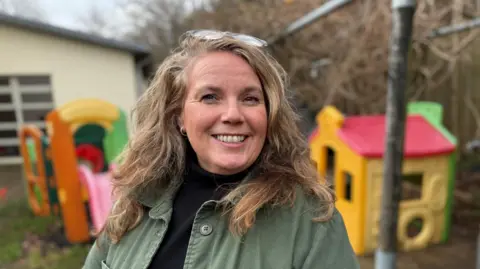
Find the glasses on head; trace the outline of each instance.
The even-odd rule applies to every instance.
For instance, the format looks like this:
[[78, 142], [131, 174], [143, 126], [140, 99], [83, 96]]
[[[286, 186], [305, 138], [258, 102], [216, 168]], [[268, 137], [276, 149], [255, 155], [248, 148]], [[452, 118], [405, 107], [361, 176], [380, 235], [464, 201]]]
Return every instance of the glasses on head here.
[[268, 45], [267, 41], [249, 35], [229, 32], [225, 31], [207, 30], [192, 30], [186, 32], [187, 36], [191, 36], [202, 39], [207, 40], [215, 40], [220, 39], [226, 36], [230, 37], [237, 40], [241, 41], [253, 46], [260, 47], [264, 47]]

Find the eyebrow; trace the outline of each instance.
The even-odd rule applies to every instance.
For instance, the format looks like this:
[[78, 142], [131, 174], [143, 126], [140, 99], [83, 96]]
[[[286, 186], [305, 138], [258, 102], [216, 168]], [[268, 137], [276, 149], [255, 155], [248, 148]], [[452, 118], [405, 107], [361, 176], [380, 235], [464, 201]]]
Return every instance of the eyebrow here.
[[[222, 92], [222, 88], [217, 86], [209, 85], [207, 84], [197, 88], [195, 96], [201, 94], [207, 90], [215, 93], [219, 93]], [[262, 94], [263, 92], [261, 88], [257, 86], [248, 86], [243, 89], [242, 88], [241, 94], [244, 94], [253, 92], [257, 92]]]
[[216, 92], [221, 92], [222, 90], [221, 88], [216, 86], [210, 85], [206, 84], [208, 85], [204, 85], [198, 88], [197, 87], [197, 92], [199, 92], [207, 90], [212, 91], [218, 93]]

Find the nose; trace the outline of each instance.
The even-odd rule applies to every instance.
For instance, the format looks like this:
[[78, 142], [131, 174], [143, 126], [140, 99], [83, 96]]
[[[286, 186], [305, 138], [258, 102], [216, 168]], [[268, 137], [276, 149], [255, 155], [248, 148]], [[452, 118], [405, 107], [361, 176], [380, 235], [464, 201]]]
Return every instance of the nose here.
[[236, 102], [229, 102], [226, 106], [223, 114], [221, 119], [223, 123], [230, 124], [238, 124], [243, 122], [244, 121], [244, 117], [238, 103]]

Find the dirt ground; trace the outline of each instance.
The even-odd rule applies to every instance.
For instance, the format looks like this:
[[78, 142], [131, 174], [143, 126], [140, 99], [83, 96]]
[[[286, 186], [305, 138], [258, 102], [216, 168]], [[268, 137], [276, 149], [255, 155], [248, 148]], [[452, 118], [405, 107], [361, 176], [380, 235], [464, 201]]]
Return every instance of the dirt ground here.
[[[451, 238], [448, 243], [430, 247], [424, 250], [406, 253], [398, 253], [397, 258], [398, 269], [429, 269], [474, 268], [476, 259], [476, 242], [479, 230], [480, 218], [480, 172], [474, 173], [466, 173], [460, 174], [456, 184], [454, 214], [453, 212]], [[17, 166], [0, 168], [0, 188], [4, 187], [8, 188], [7, 199], [23, 199], [25, 193], [24, 184], [21, 179], [22, 175], [21, 168]], [[374, 256], [359, 257], [361, 269], [374, 269]]]
[[[452, 233], [452, 239], [446, 244], [432, 246], [424, 250], [406, 253], [397, 253], [397, 269], [447, 269], [458, 268], [460, 269], [475, 268], [476, 250], [476, 238], [477, 234], [473, 233], [467, 235], [459, 234], [458, 227], [454, 227]], [[374, 257], [373, 256], [359, 257], [360, 264], [362, 269], [374, 269]]]
[[[480, 231], [480, 171], [462, 172], [458, 174], [454, 194], [455, 199], [452, 220], [452, 227], [450, 239], [447, 243], [429, 247], [430, 248], [424, 250], [406, 253], [398, 253], [397, 258], [397, 264], [399, 269], [428, 269], [475, 268], [477, 245], [477, 238]], [[373, 256], [359, 257], [362, 269], [374, 269], [374, 257]]]

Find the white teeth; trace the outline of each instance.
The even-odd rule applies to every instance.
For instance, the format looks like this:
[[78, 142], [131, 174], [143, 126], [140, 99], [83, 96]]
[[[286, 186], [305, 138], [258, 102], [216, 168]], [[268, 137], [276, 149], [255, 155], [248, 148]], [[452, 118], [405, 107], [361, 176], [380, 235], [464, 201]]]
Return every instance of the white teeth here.
[[232, 143], [236, 143], [243, 142], [246, 138], [246, 136], [230, 135], [215, 135], [214, 137], [218, 140], [222, 141], [223, 142]]

